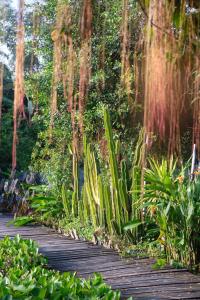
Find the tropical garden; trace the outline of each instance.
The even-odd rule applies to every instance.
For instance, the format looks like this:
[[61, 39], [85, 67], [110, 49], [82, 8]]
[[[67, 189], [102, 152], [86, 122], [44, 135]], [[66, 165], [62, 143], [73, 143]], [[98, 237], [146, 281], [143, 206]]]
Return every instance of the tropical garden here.
[[[0, 202], [1, 212], [11, 212], [15, 215], [14, 225], [19, 226], [29, 223], [41, 223], [75, 237], [86, 239], [117, 250], [123, 255], [144, 256], [155, 256], [161, 264], [170, 264], [176, 267], [185, 267], [194, 272], [198, 272], [200, 264], [200, 168], [199, 160], [200, 144], [200, 0], [79, 0], [48, 0], [38, 1], [18, 0], [17, 4], [8, 0], [2, 0], [0, 4]], [[109, 288], [98, 275], [84, 282], [72, 274], [63, 274], [45, 269], [46, 259], [40, 255], [34, 242], [16, 236], [13, 241], [7, 237], [0, 243], [0, 299], [119, 299], [120, 295]]]

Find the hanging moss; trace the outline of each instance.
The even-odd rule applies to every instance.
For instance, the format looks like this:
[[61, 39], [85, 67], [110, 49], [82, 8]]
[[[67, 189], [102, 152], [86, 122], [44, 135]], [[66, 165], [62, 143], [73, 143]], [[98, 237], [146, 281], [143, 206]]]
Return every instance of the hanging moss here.
[[144, 123], [146, 134], [149, 138], [155, 133], [160, 144], [167, 146], [169, 155], [174, 154], [181, 156], [181, 131], [186, 129], [188, 125], [186, 115], [192, 115], [192, 111], [194, 111], [195, 132], [199, 131], [198, 129], [199, 118], [197, 115], [198, 105], [198, 101], [193, 105], [193, 100], [197, 95], [198, 86], [197, 79], [195, 85], [192, 79], [194, 72], [199, 73], [199, 66], [197, 60], [200, 53], [198, 47], [194, 47], [194, 43], [199, 34], [197, 30], [198, 27], [193, 16], [191, 9], [188, 5], [187, 1], [181, 0], [177, 6], [175, 1], [161, 1], [151, 0], [147, 3], [141, 2], [147, 18], [147, 22], [144, 37], [144, 57], [143, 61], [144, 73], [144, 82], [143, 86], [144, 92]]
[[84, 0], [83, 3], [81, 22], [81, 47], [79, 57], [80, 61], [79, 82], [79, 127], [82, 134], [83, 132], [83, 115], [85, 108], [87, 94], [90, 78], [91, 66], [90, 68], [91, 56], [91, 46], [92, 24], [92, 1], [90, 0]]
[[122, 15], [121, 36], [121, 83], [122, 87], [125, 91], [126, 94], [128, 98], [129, 104], [131, 104], [131, 100], [132, 90], [131, 81], [132, 73], [131, 75], [130, 56], [130, 37], [131, 39], [130, 32], [129, 23], [130, 5], [129, 0], [123, 0], [122, 3]]

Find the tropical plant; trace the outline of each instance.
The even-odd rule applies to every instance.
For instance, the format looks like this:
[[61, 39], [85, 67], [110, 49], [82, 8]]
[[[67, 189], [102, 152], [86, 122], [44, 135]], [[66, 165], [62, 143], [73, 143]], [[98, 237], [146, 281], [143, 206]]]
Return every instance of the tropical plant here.
[[[106, 109], [104, 112], [104, 118], [105, 134], [107, 145], [108, 159], [104, 163], [105, 167], [103, 173], [101, 170], [99, 159], [97, 159], [96, 153], [91, 146], [84, 137], [84, 184], [82, 193], [82, 197], [79, 202], [80, 206], [84, 208], [78, 211], [79, 213], [83, 212], [82, 218], [86, 220], [91, 219], [95, 229], [101, 228], [107, 232], [110, 236], [114, 235], [127, 236], [127, 238], [130, 234], [133, 239], [133, 231], [142, 223], [139, 221], [133, 220], [132, 205], [132, 199], [129, 193], [132, 183], [131, 179], [129, 175], [129, 171], [126, 160], [118, 160], [120, 153], [120, 146], [119, 141], [114, 141], [109, 113]], [[130, 221], [132, 221], [132, 232], [129, 230], [128, 225], [130, 225]], [[135, 160], [135, 167], [136, 168], [137, 161]], [[126, 225], [125, 230], [124, 229], [124, 225]]]
[[177, 162], [172, 160], [168, 161], [164, 160], [160, 163], [152, 158], [149, 162], [149, 167], [145, 173], [145, 192], [142, 200], [142, 206], [145, 210], [147, 215], [155, 222], [159, 229], [159, 235], [158, 240], [163, 247], [166, 253], [168, 261], [172, 260], [181, 262], [183, 264], [191, 267], [197, 265], [199, 262], [199, 224], [200, 220], [199, 209], [200, 178], [197, 176], [192, 182], [190, 176], [186, 173], [187, 169], [182, 168], [179, 170]]
[[47, 186], [39, 185], [41, 186], [32, 186], [29, 188], [31, 191], [31, 195], [28, 200], [27, 198], [29, 208], [31, 215], [26, 218], [22, 217], [17, 218], [13, 223], [20, 226], [20, 223], [24, 224], [29, 221], [32, 222], [35, 220], [47, 221], [46, 220], [58, 222], [58, 220], [62, 219], [64, 216], [66, 212], [66, 205], [62, 197], [63, 196], [61, 190], [57, 190], [51, 189]]

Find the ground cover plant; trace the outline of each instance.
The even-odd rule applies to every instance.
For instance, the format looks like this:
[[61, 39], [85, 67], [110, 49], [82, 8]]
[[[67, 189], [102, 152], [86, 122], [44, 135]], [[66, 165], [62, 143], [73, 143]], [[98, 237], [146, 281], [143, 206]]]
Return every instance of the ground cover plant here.
[[95, 274], [91, 279], [85, 280], [77, 278], [75, 274], [65, 273], [61, 273], [47, 268], [47, 260], [42, 255], [38, 253], [38, 246], [31, 240], [24, 240], [19, 236], [17, 236], [13, 239], [6, 237], [0, 241], [0, 299], [25, 299], [23, 300], [32, 299], [39, 300], [52, 299], [64, 300], [65, 299], [114, 299], [120, 299], [120, 294], [111, 290], [103, 281], [100, 275]]

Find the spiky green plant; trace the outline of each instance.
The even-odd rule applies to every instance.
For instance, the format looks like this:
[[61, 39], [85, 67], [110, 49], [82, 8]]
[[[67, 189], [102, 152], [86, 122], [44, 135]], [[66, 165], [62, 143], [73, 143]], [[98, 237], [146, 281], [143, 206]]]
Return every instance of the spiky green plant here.
[[[132, 165], [131, 176], [131, 197], [132, 201], [131, 210], [131, 219], [134, 220], [142, 220], [143, 216], [143, 211], [138, 203], [138, 201], [140, 198], [142, 191], [141, 187], [142, 175], [142, 170], [143, 166], [142, 163], [144, 155], [145, 148], [144, 141], [144, 129], [142, 128], [139, 133], [138, 141], [137, 142], [133, 155]], [[132, 231], [135, 241], [138, 241], [138, 239], [142, 234], [141, 230], [143, 229], [141, 228], [135, 227]]]
[[106, 221], [105, 215], [105, 211], [104, 194], [104, 189], [102, 179], [100, 175], [98, 177], [98, 184], [99, 200], [99, 224], [101, 227], [105, 227]]
[[72, 215], [73, 217], [77, 217], [78, 215], [78, 209], [79, 193], [79, 187], [78, 164], [78, 159], [76, 155], [74, 153], [73, 156], [73, 178], [74, 188], [72, 196]]
[[[97, 206], [98, 207], [100, 203], [99, 197], [98, 180], [96, 161], [94, 155], [95, 154], [91, 151], [89, 143], [88, 145], [85, 138], [84, 141], [84, 192], [85, 193], [83, 199], [87, 201], [88, 203], [89, 208], [92, 221], [94, 228], [97, 228], [99, 225], [99, 219]], [[87, 204], [84, 205], [87, 206]]]
[[66, 218], [69, 219], [71, 215], [71, 198], [72, 194], [71, 191], [67, 190], [66, 186], [64, 185], [66, 184], [63, 184], [61, 190], [61, 195], [63, 203], [63, 207], [65, 212]]
[[107, 183], [104, 185], [103, 194], [104, 198], [105, 212], [106, 228], [107, 226], [108, 232], [112, 235], [114, 233], [113, 218], [112, 201], [111, 195], [110, 188]]
[[114, 212], [115, 220], [117, 224], [119, 232], [120, 234], [122, 231], [122, 214], [120, 197], [119, 182], [118, 165], [117, 167], [116, 152], [115, 145], [112, 132], [110, 117], [108, 110], [104, 110], [104, 118], [105, 134], [107, 142], [108, 147], [109, 159], [109, 167], [111, 178], [112, 193], [113, 199], [113, 208]]
[[[129, 175], [130, 171], [127, 166], [127, 162], [123, 160], [119, 163], [118, 158], [120, 151], [120, 143], [114, 141], [109, 113], [106, 109], [104, 112], [104, 118], [105, 134], [107, 142], [108, 152], [108, 159], [105, 170], [107, 171], [106, 180], [97, 168], [98, 163], [91, 145], [87, 141], [85, 136], [83, 142], [84, 148], [84, 185], [82, 190], [81, 203], [79, 203], [79, 212], [81, 208], [81, 219], [91, 221], [94, 228], [96, 229], [100, 227], [104, 229], [109, 235], [117, 234], [118, 235], [129, 235], [130, 232], [124, 232], [124, 226], [132, 221], [133, 221], [132, 204], [132, 196], [130, 192], [131, 187], [133, 186], [131, 176]], [[137, 147], [137, 155], [135, 154], [135, 161], [137, 164], [137, 160], [140, 153], [138, 145]], [[138, 164], [134, 168], [139, 168], [141, 166]], [[133, 237], [133, 229], [130, 236]], [[135, 233], [137, 229], [134, 226]]]

